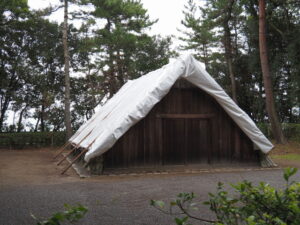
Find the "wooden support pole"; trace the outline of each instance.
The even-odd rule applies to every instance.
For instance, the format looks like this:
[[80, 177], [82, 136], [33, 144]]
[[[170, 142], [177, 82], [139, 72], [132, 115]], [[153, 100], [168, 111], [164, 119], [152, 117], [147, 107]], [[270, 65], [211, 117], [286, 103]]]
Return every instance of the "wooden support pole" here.
[[71, 153], [77, 149], [77, 145], [75, 146], [61, 159], [57, 164], [57, 166], [61, 164]]
[[[88, 147], [84, 149], [80, 154], [79, 152], [79, 156], [78, 154], [75, 159], [69, 164], [71, 165], [69, 165], [63, 170], [61, 174], [64, 174], [72, 165], [81, 155], [88, 151], [88, 150], [93, 143], [94, 143], [97, 138], [95, 138], [88, 146]], [[65, 160], [67, 158], [70, 153], [71, 155], [71, 152], [79, 146], [79, 143], [72, 151], [68, 153], [68, 155], [65, 156]]]
[[[81, 143], [87, 138], [92, 131], [91, 131], [75, 146], [75, 148], [68, 153], [67, 154], [57, 165], [60, 165], [62, 161], [63, 162], [74, 150], [74, 149], [78, 148]], [[63, 149], [61, 152], [62, 154]]]
[[53, 158], [54, 161], [66, 148], [66, 147], [70, 145], [69, 141], [68, 143], [67, 141], [59, 150], [59, 151]]
[[69, 165], [60, 173], [63, 174], [73, 165], [73, 164], [79, 157], [88, 151], [87, 149], [84, 149], [81, 153], [76, 156], [74, 160], [73, 158], [73, 161], [69, 164], [71, 165]]

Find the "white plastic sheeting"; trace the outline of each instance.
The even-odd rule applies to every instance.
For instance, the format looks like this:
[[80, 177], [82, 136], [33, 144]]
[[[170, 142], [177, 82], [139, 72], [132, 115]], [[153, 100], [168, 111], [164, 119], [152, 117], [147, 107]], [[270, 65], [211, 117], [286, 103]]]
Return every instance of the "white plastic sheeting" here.
[[178, 78], [182, 77], [206, 92], [213, 97], [244, 132], [263, 153], [268, 153], [273, 147], [269, 140], [265, 137], [248, 115], [235, 104], [235, 103], [216, 82], [205, 70], [200, 63], [190, 55], [186, 55], [178, 58], [177, 60], [155, 71], [149, 73], [135, 80], [129, 81], [104, 105], [94, 114], [92, 118], [82, 125], [76, 133], [68, 140], [73, 144], [88, 149], [85, 158], [87, 162], [94, 157], [98, 156], [109, 150], [124, 133], [132, 126], [147, 115], [154, 105], [160, 101], [169, 91]]

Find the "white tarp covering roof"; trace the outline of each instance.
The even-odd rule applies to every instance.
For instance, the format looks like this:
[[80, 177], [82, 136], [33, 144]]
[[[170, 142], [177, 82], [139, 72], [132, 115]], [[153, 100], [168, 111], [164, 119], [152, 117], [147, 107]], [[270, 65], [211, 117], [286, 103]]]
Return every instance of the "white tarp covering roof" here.
[[136, 123], [147, 115], [154, 106], [157, 103], [167, 94], [177, 79], [184, 78], [204, 91], [214, 98], [243, 131], [263, 153], [268, 153], [273, 147], [269, 140], [265, 137], [248, 115], [241, 109], [236, 104], [206, 71], [199, 62], [190, 55], [179, 57], [177, 60], [155, 71], [149, 73], [135, 80], [130, 80], [104, 105], [86, 123], [82, 125], [76, 133], [68, 140], [73, 144], [88, 150], [84, 157], [87, 162], [94, 157], [98, 156], [109, 150], [126, 131]]

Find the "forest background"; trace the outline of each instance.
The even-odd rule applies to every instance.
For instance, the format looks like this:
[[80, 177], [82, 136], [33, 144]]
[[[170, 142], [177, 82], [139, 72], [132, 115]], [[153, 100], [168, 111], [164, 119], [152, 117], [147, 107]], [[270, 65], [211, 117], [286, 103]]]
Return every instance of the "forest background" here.
[[[207, 70], [237, 103], [257, 124], [267, 124], [269, 118], [266, 108], [266, 98], [260, 59], [259, 38], [259, 6], [257, 0], [215, 0], [199, 1], [187, 0], [183, 10], [184, 18], [178, 26], [183, 28], [179, 38], [182, 43], [177, 51], [172, 47], [173, 36], [166, 37], [151, 35], [147, 31], [157, 22], [151, 19], [140, 1], [128, 0], [78, 0], [76, 1], [67, 1], [69, 5], [75, 5], [77, 10], [68, 13], [68, 20], [81, 20], [81, 26], [75, 26], [69, 23], [67, 27], [67, 37], [71, 77], [70, 82], [71, 127], [74, 131], [94, 113], [94, 109], [105, 103], [127, 80], [136, 78], [167, 64], [169, 60], [185, 50], [191, 51], [197, 59], [204, 63]], [[63, 7], [66, 0], [55, 6], [39, 10], [30, 9], [26, 0], [1, 0], [0, 7], [0, 132], [42, 131], [65, 131], [65, 125], [65, 69], [65, 59], [63, 41], [64, 23], [50, 21], [48, 16]], [[266, 3], [266, 38], [270, 71], [276, 111], [280, 122], [286, 124], [298, 124], [300, 120], [300, 2], [293, 0], [271, 0]], [[13, 122], [9, 121], [8, 116], [13, 112]]]

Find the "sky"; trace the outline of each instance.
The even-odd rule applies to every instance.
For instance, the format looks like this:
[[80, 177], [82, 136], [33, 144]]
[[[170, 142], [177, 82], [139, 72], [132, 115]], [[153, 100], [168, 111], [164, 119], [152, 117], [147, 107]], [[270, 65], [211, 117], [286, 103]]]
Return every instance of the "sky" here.
[[[153, 35], [158, 35], [164, 36], [173, 35], [176, 37], [173, 39], [174, 43], [173, 46], [174, 48], [180, 44], [180, 41], [175, 38], [180, 36], [180, 32], [176, 29], [180, 28], [184, 28], [181, 25], [181, 20], [183, 19], [183, 15], [182, 11], [187, 0], [141, 0], [142, 5], [143, 4], [144, 8], [148, 10], [148, 14], [152, 20], [158, 19], [158, 22], [152, 26], [152, 29], [148, 32]], [[33, 9], [40, 9], [49, 6], [50, 1], [52, 5], [56, 5], [61, 4], [59, 0], [28, 0], [29, 6]], [[55, 21], [62, 22], [63, 20], [63, 11], [61, 10], [52, 15], [50, 19]]]

